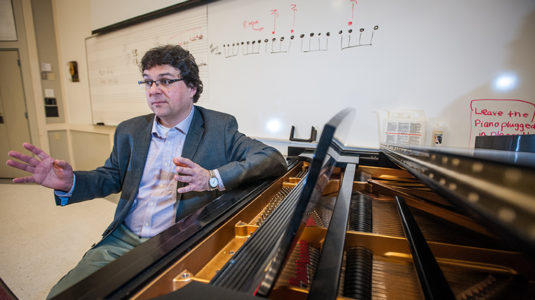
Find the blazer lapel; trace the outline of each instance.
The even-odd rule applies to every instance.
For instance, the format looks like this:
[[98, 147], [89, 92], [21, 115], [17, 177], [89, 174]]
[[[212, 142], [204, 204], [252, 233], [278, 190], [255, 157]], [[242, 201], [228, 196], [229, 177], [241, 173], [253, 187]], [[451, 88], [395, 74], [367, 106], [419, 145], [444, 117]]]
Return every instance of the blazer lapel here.
[[155, 115], [148, 115], [146, 119], [147, 123], [134, 133], [132, 147], [130, 150], [132, 154], [128, 172], [123, 185], [123, 192], [127, 192], [122, 197], [129, 200], [135, 199], [143, 173], [149, 149], [151, 138], [152, 122]]
[[[194, 156], [201, 141], [202, 137], [204, 133], [204, 120], [198, 108], [194, 107], [194, 115], [187, 134], [184, 144], [181, 156], [192, 160], [193, 156]], [[178, 188], [185, 186], [185, 183], [181, 182], [178, 182], [177, 185]], [[182, 194], [177, 193], [177, 201], [180, 201], [182, 198]], [[177, 210], [179, 209], [179, 205], [177, 205]]]
[[204, 133], [204, 121], [202, 116], [198, 109], [194, 107], [194, 115], [187, 134], [184, 144], [181, 156], [190, 159], [192, 159], [201, 141], [202, 137]]

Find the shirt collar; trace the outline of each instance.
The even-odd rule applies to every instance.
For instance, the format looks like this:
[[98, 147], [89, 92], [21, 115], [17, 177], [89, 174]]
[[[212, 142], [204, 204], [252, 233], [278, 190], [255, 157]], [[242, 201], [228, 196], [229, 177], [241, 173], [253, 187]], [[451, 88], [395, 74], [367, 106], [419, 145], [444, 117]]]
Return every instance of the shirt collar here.
[[[185, 135], [187, 135], [190, 126], [193, 118], [195, 107], [193, 106], [190, 112], [186, 118], [182, 121], [173, 127], [172, 128], [174, 128]], [[152, 132], [151, 130], [152, 135], [158, 137], [162, 138], [166, 138], [168, 133], [171, 128], [166, 128], [166, 127], [162, 126], [158, 121], [158, 117], [155, 117], [153, 121]]]

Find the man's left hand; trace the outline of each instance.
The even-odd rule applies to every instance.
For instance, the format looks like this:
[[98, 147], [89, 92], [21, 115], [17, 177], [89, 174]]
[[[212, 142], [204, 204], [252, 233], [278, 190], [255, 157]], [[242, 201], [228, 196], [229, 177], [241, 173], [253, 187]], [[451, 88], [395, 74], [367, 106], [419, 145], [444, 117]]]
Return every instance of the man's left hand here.
[[183, 187], [177, 189], [178, 193], [185, 193], [193, 191], [197, 191], [199, 192], [209, 190], [208, 182], [210, 177], [209, 171], [203, 168], [189, 159], [181, 157], [174, 157], [173, 162], [176, 166], [177, 175], [175, 175], [175, 180], [186, 183], [187, 185]]

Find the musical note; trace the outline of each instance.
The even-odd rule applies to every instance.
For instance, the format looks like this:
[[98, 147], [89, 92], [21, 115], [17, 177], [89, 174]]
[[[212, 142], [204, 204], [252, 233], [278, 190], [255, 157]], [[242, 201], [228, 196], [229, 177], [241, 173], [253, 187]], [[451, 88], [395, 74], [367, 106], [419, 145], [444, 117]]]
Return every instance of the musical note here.
[[[374, 36], [375, 32], [379, 29], [379, 25], [375, 25], [372, 30], [368, 41], [364, 41], [365, 37], [365, 30], [364, 28], [360, 28], [358, 35], [358, 39], [356, 42], [354, 39], [352, 43], [352, 37], [356, 36], [355, 35], [352, 29], [347, 30], [347, 37], [346, 39], [343, 30], [339, 30], [340, 38], [340, 49], [342, 50], [363, 46], [372, 46]], [[344, 43], [344, 41], [345, 40], [348, 42]]]
[[260, 54], [260, 48], [261, 40], [255, 41], [254, 40], [252, 41], [243, 42], [241, 43], [242, 47], [242, 53], [243, 55]]
[[290, 50], [291, 46], [291, 42], [294, 38], [293, 34], [288, 42], [288, 40], [287, 39], [285, 43], [285, 38], [284, 36], [279, 38], [280, 39], [272, 38], [271, 43], [271, 49], [270, 53], [272, 54], [283, 53], [288, 53]]
[[234, 43], [231, 45], [229, 44], [223, 45], [224, 57], [227, 58], [234, 57], [238, 55], [239, 53], [239, 45], [238, 43]]
[[310, 33], [308, 38], [308, 42], [307, 44], [304, 40], [305, 36], [303, 33], [300, 37], [301, 39], [301, 52], [311, 52], [324, 51], [328, 51], [328, 41], [330, 36], [330, 32], [328, 32], [324, 35], [321, 34], [323, 33], [313, 34], [315, 33]]

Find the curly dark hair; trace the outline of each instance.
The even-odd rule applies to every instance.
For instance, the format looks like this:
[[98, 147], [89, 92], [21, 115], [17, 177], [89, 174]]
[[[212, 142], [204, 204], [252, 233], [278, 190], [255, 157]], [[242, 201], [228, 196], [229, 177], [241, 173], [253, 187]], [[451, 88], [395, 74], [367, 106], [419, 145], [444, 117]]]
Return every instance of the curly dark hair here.
[[178, 45], [166, 45], [153, 48], [146, 52], [141, 61], [140, 68], [142, 72], [155, 66], [162, 65], [169, 65], [179, 70], [181, 76], [188, 87], [196, 87], [196, 93], [193, 97], [193, 103], [197, 102], [203, 90], [203, 84], [199, 76], [199, 69], [193, 56], [190, 52]]

